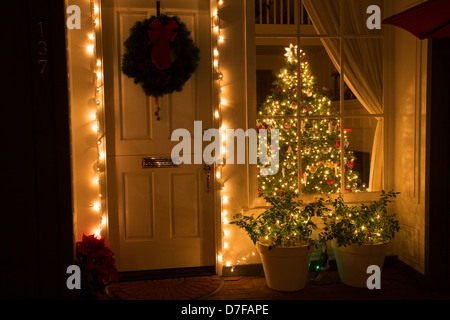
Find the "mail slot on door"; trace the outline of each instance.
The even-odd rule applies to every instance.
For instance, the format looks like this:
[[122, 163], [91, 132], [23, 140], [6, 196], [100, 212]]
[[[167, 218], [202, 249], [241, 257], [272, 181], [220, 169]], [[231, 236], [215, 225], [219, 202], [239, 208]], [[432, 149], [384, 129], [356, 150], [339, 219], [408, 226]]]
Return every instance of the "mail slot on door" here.
[[141, 165], [142, 163], [142, 168], [168, 168], [177, 167], [180, 165], [178, 164], [173, 162], [173, 160], [169, 157], [143, 157], [142, 160]]

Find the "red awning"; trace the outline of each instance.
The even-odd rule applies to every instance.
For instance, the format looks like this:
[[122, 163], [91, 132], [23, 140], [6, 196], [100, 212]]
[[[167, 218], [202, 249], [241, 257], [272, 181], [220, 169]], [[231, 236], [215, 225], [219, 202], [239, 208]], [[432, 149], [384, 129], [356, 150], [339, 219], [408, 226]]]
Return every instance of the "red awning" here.
[[435, 38], [450, 38], [450, 0], [430, 0], [426, 2], [390, 17], [384, 20], [382, 23], [397, 26], [411, 33], [420, 39]]

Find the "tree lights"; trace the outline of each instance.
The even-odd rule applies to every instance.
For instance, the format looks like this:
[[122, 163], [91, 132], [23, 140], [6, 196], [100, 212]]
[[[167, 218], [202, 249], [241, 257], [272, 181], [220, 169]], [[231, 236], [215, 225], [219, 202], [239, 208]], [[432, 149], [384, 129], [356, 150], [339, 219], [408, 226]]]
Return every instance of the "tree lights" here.
[[[265, 102], [259, 107], [257, 127], [261, 130], [266, 128], [269, 132], [274, 129], [280, 130], [279, 150], [280, 158], [280, 167], [277, 172], [272, 175], [261, 175], [260, 171], [268, 165], [261, 164], [258, 167], [258, 192], [259, 196], [270, 195], [278, 195], [284, 191], [291, 191], [304, 194], [329, 193], [356, 191], [366, 190], [360, 181], [358, 172], [352, 170], [356, 159], [353, 152], [348, 150], [343, 151], [349, 144], [347, 133], [352, 130], [341, 129], [341, 121], [338, 116], [338, 111], [331, 108], [331, 100], [320, 93], [315, 77], [311, 73], [304, 51], [291, 44], [286, 50], [285, 57], [285, 66], [281, 69]], [[273, 146], [267, 145], [267, 149], [273, 151]], [[343, 189], [341, 178], [344, 174]]]

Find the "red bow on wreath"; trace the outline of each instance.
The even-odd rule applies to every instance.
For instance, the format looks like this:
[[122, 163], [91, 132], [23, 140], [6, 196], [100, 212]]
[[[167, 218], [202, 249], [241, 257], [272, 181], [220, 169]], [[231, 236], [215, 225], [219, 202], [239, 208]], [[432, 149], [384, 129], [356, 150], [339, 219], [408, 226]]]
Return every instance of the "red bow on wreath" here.
[[148, 33], [150, 40], [154, 42], [152, 53], [152, 61], [158, 69], [163, 70], [169, 68], [171, 65], [170, 52], [170, 48], [169, 41], [172, 42], [175, 38], [177, 34], [174, 30], [178, 29], [178, 25], [175, 20], [172, 19], [168, 24], [163, 27], [161, 23], [158, 19], [154, 19], [149, 25]]

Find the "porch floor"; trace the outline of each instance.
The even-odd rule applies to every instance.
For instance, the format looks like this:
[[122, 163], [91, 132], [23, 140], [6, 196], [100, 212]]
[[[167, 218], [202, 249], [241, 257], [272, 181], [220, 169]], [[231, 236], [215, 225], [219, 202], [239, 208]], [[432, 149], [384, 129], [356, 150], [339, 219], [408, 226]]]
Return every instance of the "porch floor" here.
[[450, 291], [436, 291], [430, 290], [419, 284], [419, 282], [409, 275], [400, 269], [392, 267], [383, 269], [381, 280], [381, 289], [376, 289], [370, 290], [366, 288], [358, 288], [347, 286], [340, 282], [337, 271], [329, 270], [323, 272], [323, 277], [319, 281], [307, 283], [305, 288], [296, 292], [279, 292], [268, 287], [264, 277], [223, 277], [224, 283], [221, 289], [208, 297], [204, 300], [450, 300]]

